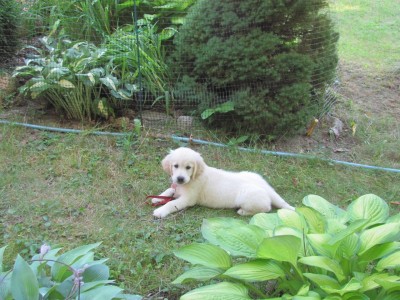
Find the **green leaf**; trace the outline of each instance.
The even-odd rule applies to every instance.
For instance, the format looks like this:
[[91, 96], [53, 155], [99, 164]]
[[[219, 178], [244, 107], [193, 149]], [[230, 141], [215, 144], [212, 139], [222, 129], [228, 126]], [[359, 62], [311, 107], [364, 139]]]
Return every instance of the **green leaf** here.
[[308, 257], [304, 257], [299, 259], [298, 262], [311, 266], [321, 268], [334, 273], [338, 280], [339, 281], [341, 281], [345, 279], [345, 275], [340, 265], [334, 260], [324, 256], [310, 256]]
[[331, 235], [327, 234], [308, 234], [306, 237], [310, 244], [316, 254], [333, 258], [339, 246], [339, 244], [330, 245], [329, 242], [331, 239]]
[[272, 233], [276, 227], [282, 223], [280, 219], [279, 218], [277, 213], [258, 213], [251, 218], [249, 223], [252, 225], [255, 225], [261, 228], [266, 230], [268, 232]]
[[297, 213], [296, 211], [285, 209], [281, 209], [277, 211], [278, 217], [280, 218], [284, 225], [298, 229], [300, 232], [304, 232], [307, 233], [308, 231], [306, 223], [302, 216]]
[[83, 276], [83, 280], [85, 283], [97, 281], [106, 280], [110, 277], [109, 267], [107, 265], [103, 264], [96, 264], [89, 267], [84, 271]]
[[242, 221], [231, 218], [213, 218], [204, 220], [202, 226], [202, 231], [203, 237], [211, 243], [219, 246], [234, 256], [256, 257], [257, 250], [265, 235], [264, 231], [260, 228], [256, 226], [248, 224]]
[[109, 285], [107, 286], [101, 286], [82, 293], [80, 295], [80, 300], [108, 300], [112, 299], [116, 296], [122, 291], [124, 291], [120, 288], [115, 286]]
[[203, 266], [214, 268], [219, 268], [224, 270], [228, 269], [231, 265], [231, 260], [229, 254], [220, 248], [214, 245], [208, 244], [195, 243], [190, 245], [185, 246], [173, 252], [176, 256], [193, 264], [199, 264]]
[[35, 300], [39, 299], [39, 285], [36, 277], [32, 270], [26, 261], [19, 255], [18, 255], [15, 262], [13, 269], [11, 280], [11, 289], [12, 295], [15, 300]]
[[37, 82], [35, 83], [26, 90], [28, 90], [30, 91], [33, 99], [35, 98], [43, 92], [53, 87], [53, 86], [43, 81], [39, 82]]
[[383, 289], [389, 292], [400, 291], [400, 277], [398, 276], [390, 276], [384, 279], [377, 279], [375, 280], [379, 285], [383, 287]]
[[373, 247], [366, 251], [359, 257], [359, 261], [362, 262], [369, 262], [374, 260], [385, 256], [395, 251], [396, 251], [400, 250], [400, 242], [390, 242], [388, 243], [380, 244]]
[[72, 82], [65, 79], [63, 79], [58, 82], [58, 83], [61, 87], [69, 89], [74, 89], [75, 87], [75, 86]]
[[220, 269], [201, 266], [194, 266], [194, 267], [184, 273], [177, 278], [171, 283], [176, 284], [180, 284], [185, 283], [192, 280], [203, 281], [209, 280], [223, 273], [224, 272]]
[[346, 211], [332, 204], [323, 198], [317, 195], [309, 195], [304, 198], [303, 197], [302, 203], [305, 205], [314, 209], [324, 216], [327, 219], [338, 219], [342, 221], [344, 223], [347, 219], [346, 215]]
[[119, 80], [115, 77], [109, 75], [103, 78], [100, 78], [100, 81], [107, 87], [111, 90], [112, 90], [116, 91], [117, 89], [116, 84], [117, 86], [118, 81]]
[[319, 212], [312, 208], [311, 207], [303, 206], [304, 207], [300, 207], [296, 208], [296, 212], [297, 212], [301, 215], [302, 215], [308, 225], [309, 231], [309, 233], [324, 233], [325, 231], [326, 226], [326, 222], [324, 218]]
[[370, 221], [364, 227], [368, 227], [372, 225], [381, 223], [385, 223], [385, 222], [389, 216], [389, 208], [386, 202], [379, 197], [375, 195], [371, 194], [366, 195], [362, 196], [357, 199], [350, 204], [347, 210], [351, 221], [362, 219], [366, 219]]
[[295, 266], [297, 265], [297, 258], [301, 248], [301, 240], [297, 237], [288, 235], [290, 236], [277, 236], [266, 238], [261, 244], [256, 255], [260, 258], [268, 258], [276, 260], [281, 262], [284, 261], [288, 262]]
[[303, 273], [303, 275], [312, 281], [325, 291], [326, 288], [333, 289], [340, 289], [340, 285], [338, 281], [331, 277], [326, 275], [320, 274], [307, 273]]
[[69, 269], [66, 265], [71, 265], [81, 257], [87, 254], [91, 250], [99, 246], [101, 243], [92, 244], [81, 246], [71, 250], [63, 254], [58, 257], [57, 261], [62, 263], [55, 263], [52, 265], [51, 272], [54, 281], [59, 282], [63, 281], [67, 277], [71, 275], [71, 271]]
[[234, 110], [234, 102], [232, 101], [229, 101], [225, 102], [216, 106], [216, 107], [208, 109], [202, 112], [201, 117], [203, 120], [208, 118], [215, 113], [226, 113]]
[[391, 269], [398, 268], [400, 265], [400, 251], [395, 252], [381, 259], [376, 266], [376, 269], [380, 272], [384, 270], [385, 269]]
[[355, 255], [358, 253], [360, 247], [360, 243], [359, 236], [356, 234], [352, 234], [354, 235], [350, 235], [343, 239], [339, 245], [339, 247], [336, 254], [337, 254], [336, 257], [342, 257], [348, 260], [349, 260]]
[[392, 216], [387, 219], [386, 223], [392, 223], [396, 222], [400, 223], [400, 213], [397, 214]]
[[[375, 273], [368, 276], [366, 276], [361, 280], [362, 284], [362, 288], [360, 290], [361, 292], [365, 292], [371, 290], [379, 288], [381, 286], [375, 281], [378, 280], [386, 280], [386, 279], [391, 276], [387, 273]], [[363, 275], [365, 275], [364, 272]]]
[[356, 220], [344, 229], [339, 232], [334, 234], [332, 238], [329, 242], [330, 245], [333, 245], [341, 241], [346, 238], [346, 237], [355, 233], [365, 226], [368, 222], [368, 220], [359, 219], [361, 220]]
[[226, 282], [206, 286], [195, 289], [183, 295], [180, 299], [183, 300], [213, 300], [217, 299], [232, 300], [245, 300], [252, 299], [248, 295], [248, 291], [243, 285], [239, 284]]
[[283, 278], [285, 275], [285, 271], [276, 263], [270, 260], [265, 260], [260, 259], [233, 266], [224, 273], [224, 275], [237, 279], [250, 282], [263, 281], [280, 278]]
[[399, 240], [400, 236], [400, 223], [390, 223], [388, 224], [380, 225], [367, 230], [363, 231], [360, 236], [361, 246], [359, 255], [361, 255], [365, 252], [370, 249], [375, 245], [382, 244]]

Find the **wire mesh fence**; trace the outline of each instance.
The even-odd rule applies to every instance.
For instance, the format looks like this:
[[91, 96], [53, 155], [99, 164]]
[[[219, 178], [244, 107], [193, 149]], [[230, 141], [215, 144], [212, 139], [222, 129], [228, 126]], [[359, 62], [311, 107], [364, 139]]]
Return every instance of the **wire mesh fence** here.
[[337, 62], [336, 46], [338, 37], [330, 18], [328, 3], [322, 0], [265, 1], [253, 0], [242, 1], [234, 0], [215, 1], [193, 0], [76, 0], [72, 1], [50, 0], [1, 0], [0, 55], [2, 59], [2, 75], [0, 80], [3, 98], [10, 79], [8, 74], [13, 74], [21, 93], [34, 101], [41, 99], [51, 104], [57, 112], [68, 118], [83, 120], [98, 119], [108, 121], [123, 118], [132, 123], [135, 118], [141, 120], [143, 126], [158, 131], [191, 133], [211, 128], [220, 129], [229, 134], [248, 133], [272, 137], [294, 132], [303, 127], [313, 118], [318, 118], [329, 110], [335, 98], [332, 90]]

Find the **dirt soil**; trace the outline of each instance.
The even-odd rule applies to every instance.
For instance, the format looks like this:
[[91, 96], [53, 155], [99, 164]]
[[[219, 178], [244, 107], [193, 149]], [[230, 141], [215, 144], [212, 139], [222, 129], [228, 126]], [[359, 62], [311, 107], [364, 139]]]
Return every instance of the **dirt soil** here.
[[[353, 136], [353, 128], [352, 128], [350, 112], [347, 106], [352, 106], [352, 109], [356, 110], [359, 116], [365, 116], [371, 119], [377, 120], [385, 118], [392, 118], [395, 122], [393, 130], [398, 130], [400, 127], [400, 71], [382, 74], [374, 73], [359, 66], [352, 64], [346, 64], [340, 63], [338, 70], [338, 84], [336, 88], [337, 97], [336, 104], [330, 113], [322, 118], [310, 138], [304, 135], [288, 138], [283, 138], [277, 142], [274, 146], [276, 150], [300, 153], [322, 154], [328, 158], [351, 161], [352, 148], [359, 144], [360, 140]], [[331, 133], [331, 129], [334, 125], [336, 117], [343, 122], [342, 130], [337, 137]]]

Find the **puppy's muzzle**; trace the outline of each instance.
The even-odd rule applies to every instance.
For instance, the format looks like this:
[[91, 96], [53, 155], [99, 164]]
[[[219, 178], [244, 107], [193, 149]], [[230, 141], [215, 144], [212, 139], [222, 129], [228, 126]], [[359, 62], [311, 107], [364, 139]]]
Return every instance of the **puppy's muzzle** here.
[[182, 184], [185, 183], [185, 178], [182, 176], [178, 176], [177, 178], [177, 182], [178, 184]]

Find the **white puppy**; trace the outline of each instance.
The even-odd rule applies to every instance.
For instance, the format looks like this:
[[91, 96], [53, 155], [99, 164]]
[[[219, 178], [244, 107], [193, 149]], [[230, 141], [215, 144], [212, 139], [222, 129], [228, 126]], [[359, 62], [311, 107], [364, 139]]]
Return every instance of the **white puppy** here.
[[[272, 205], [278, 208], [284, 208], [293, 210], [295, 209], [282, 199], [275, 191], [260, 175], [250, 172], [231, 172], [207, 166], [199, 153], [188, 148], [182, 147], [170, 152], [162, 161], [162, 166], [165, 171], [170, 174], [173, 184], [170, 188], [163, 192], [160, 196], [174, 197], [175, 199], [156, 209], [153, 214], [156, 218], [163, 218], [172, 213], [197, 204], [212, 208], [236, 208], [239, 215], [251, 215], [261, 212], [269, 212]], [[153, 198], [152, 202], [157, 203], [163, 200]]]

